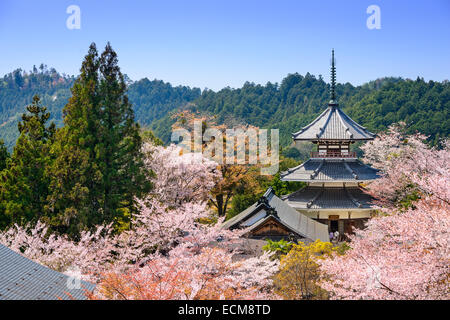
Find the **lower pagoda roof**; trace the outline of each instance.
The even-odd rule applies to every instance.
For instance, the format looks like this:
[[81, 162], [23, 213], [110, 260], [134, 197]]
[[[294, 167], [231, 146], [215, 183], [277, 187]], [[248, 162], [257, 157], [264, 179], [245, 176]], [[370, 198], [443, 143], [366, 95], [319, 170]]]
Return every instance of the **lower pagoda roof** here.
[[348, 187], [343, 186], [339, 187], [308, 186], [284, 197], [283, 200], [290, 206], [296, 209], [346, 209], [350, 210], [373, 209], [374, 205], [373, 203], [374, 199], [361, 188], [356, 186]]
[[356, 159], [309, 159], [309, 160], [298, 166], [281, 173], [279, 178], [283, 181], [323, 182], [360, 182], [373, 180], [380, 177], [379, 170], [373, 168]]

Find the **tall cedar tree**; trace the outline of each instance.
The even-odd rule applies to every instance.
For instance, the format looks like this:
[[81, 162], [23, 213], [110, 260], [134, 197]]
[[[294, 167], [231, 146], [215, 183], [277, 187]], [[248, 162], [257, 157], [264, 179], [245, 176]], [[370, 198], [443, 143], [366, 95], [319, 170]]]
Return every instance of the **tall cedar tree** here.
[[10, 156], [6, 145], [5, 144], [3, 139], [0, 139], [0, 171], [2, 171], [6, 168], [7, 162]]
[[126, 221], [136, 209], [135, 197], [140, 197], [150, 190], [151, 185], [148, 181], [141, 152], [142, 143], [139, 134], [139, 125], [135, 123], [133, 111], [126, 95], [126, 85], [117, 63], [117, 57], [109, 42], [100, 58], [93, 42], [82, 64], [81, 72], [72, 89], [72, 96], [64, 109], [64, 127], [58, 131], [57, 138], [53, 151], [57, 156], [52, 172], [53, 180], [51, 186], [53, 191], [48, 209], [53, 215], [52, 224], [62, 232], [68, 233], [73, 236], [78, 234], [80, 230], [89, 229], [97, 224]]
[[[6, 160], [6, 168], [2, 171], [1, 178], [2, 182], [1, 191], [3, 219], [0, 219], [5, 224], [16, 223], [22, 225], [31, 222], [35, 222], [43, 217], [44, 210], [49, 192], [49, 177], [46, 171], [51, 164], [52, 160], [49, 151], [54, 141], [55, 131], [55, 124], [52, 122], [47, 128], [46, 123], [50, 117], [50, 113], [46, 112], [46, 107], [41, 107], [39, 96], [34, 96], [31, 105], [27, 106], [28, 114], [22, 114], [22, 120], [18, 125], [20, 135], [14, 148], [11, 157]], [[8, 157], [3, 150], [1, 153], [1, 158]]]

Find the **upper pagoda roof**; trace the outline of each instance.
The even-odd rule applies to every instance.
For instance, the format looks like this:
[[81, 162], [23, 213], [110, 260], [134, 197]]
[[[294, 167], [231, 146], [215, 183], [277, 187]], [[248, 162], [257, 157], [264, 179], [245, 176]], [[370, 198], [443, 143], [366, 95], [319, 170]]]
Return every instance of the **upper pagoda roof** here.
[[312, 122], [297, 132], [292, 134], [294, 141], [308, 141], [331, 140], [347, 141], [362, 140], [370, 140], [375, 138], [375, 134], [371, 133], [364, 127], [355, 122], [340, 109], [336, 97], [336, 71], [334, 55], [334, 48], [332, 52], [331, 79], [330, 94], [330, 100], [327, 109], [318, 117]]
[[356, 140], [371, 140], [375, 138], [375, 134], [371, 133], [364, 127], [358, 124], [342, 111], [337, 104], [330, 104], [328, 108], [311, 123], [292, 135], [295, 142], [296, 140], [303, 141], [334, 140], [347, 140], [351, 141]]

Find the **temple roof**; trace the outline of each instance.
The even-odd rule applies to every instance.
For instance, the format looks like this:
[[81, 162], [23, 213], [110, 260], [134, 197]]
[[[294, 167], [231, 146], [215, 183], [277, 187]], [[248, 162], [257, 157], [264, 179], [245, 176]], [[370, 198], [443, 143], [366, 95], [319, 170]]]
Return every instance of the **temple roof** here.
[[0, 244], [0, 300], [55, 300], [60, 299], [67, 300], [71, 299], [82, 300], [86, 299], [85, 294], [85, 290], [94, 290], [95, 285], [84, 281], [80, 281], [80, 289], [70, 289], [67, 285], [69, 277], [63, 274], [48, 268], [29, 259]]
[[282, 181], [293, 181], [316, 182], [361, 182], [376, 179], [380, 177], [379, 170], [370, 167], [356, 159], [309, 159], [309, 160], [298, 166], [281, 173], [280, 177]]
[[355, 209], [359, 210], [364, 209], [373, 209], [373, 198], [358, 187], [322, 187], [308, 186], [282, 198], [290, 206], [296, 209], [349, 209], [347, 210]]
[[222, 228], [227, 228], [248, 227], [250, 231], [263, 223], [269, 219], [274, 219], [276, 220], [285, 227], [303, 237], [314, 241], [318, 239], [322, 241], [329, 241], [328, 226], [318, 222], [304, 215], [288, 205], [288, 204], [276, 196], [271, 188], [269, 188], [260, 200], [236, 216], [223, 223]]
[[311, 123], [297, 132], [292, 134], [294, 141], [299, 140], [297, 141], [340, 140], [347, 140], [351, 141], [360, 140], [369, 140], [374, 139], [375, 135], [354, 121], [341, 110], [337, 102], [336, 93], [336, 71], [334, 53], [334, 49], [332, 50], [330, 96], [330, 100], [327, 109]]
[[374, 139], [375, 135], [354, 121], [341, 110], [337, 104], [332, 104], [320, 115], [311, 123], [299, 131], [292, 134], [294, 141], [343, 140], [355, 141], [358, 140], [370, 140]]

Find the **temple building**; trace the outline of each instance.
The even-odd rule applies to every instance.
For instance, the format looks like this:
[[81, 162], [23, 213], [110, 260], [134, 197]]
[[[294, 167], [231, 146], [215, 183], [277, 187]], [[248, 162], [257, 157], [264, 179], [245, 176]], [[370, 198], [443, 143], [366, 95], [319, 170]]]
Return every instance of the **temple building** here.
[[314, 241], [318, 239], [322, 241], [329, 241], [328, 228], [325, 224], [320, 223], [310, 218], [291, 207], [285, 202], [276, 196], [272, 188], [269, 188], [261, 198], [254, 204], [242, 212], [227, 221], [223, 224], [222, 228], [232, 229], [237, 228], [248, 228], [246, 236], [255, 239], [262, 239], [269, 238], [273, 240], [287, 239], [292, 240], [301, 240], [307, 242]]
[[[356, 153], [351, 150], [351, 145], [358, 141], [374, 140], [375, 135], [354, 121], [341, 110], [336, 99], [336, 71], [333, 49], [332, 54], [330, 100], [326, 109], [312, 122], [293, 135], [294, 142], [300, 142], [309, 141], [316, 145], [316, 150], [311, 153], [310, 159], [298, 166], [281, 173], [281, 181], [299, 181], [307, 183], [305, 187], [291, 194], [282, 197], [283, 203], [287, 205], [292, 209], [289, 214], [294, 215], [291, 211], [296, 211], [307, 221], [312, 221], [316, 223], [314, 230], [324, 230], [320, 225], [325, 225], [327, 232], [338, 232], [342, 235], [351, 233], [353, 227], [361, 228], [374, 212], [371, 196], [364, 192], [363, 185], [379, 177], [378, 170], [366, 165], [357, 159]], [[266, 228], [264, 232], [257, 232], [263, 223], [265, 226], [272, 215], [272, 224], [276, 223], [275, 214], [270, 215], [267, 211], [249, 216], [249, 211], [256, 210], [256, 204], [235, 217], [228, 223], [228, 227], [237, 226], [250, 227], [250, 237], [260, 237], [263, 233], [267, 238], [280, 237], [283, 219], [279, 219], [279, 229], [272, 227], [273, 232]], [[307, 234], [302, 230], [297, 230], [297, 234], [302, 234], [306, 238], [313, 240], [319, 238], [323, 241], [328, 241], [328, 236], [324, 237], [322, 232], [311, 232]], [[295, 218], [284, 217], [284, 220], [291, 220]]]
[[361, 228], [364, 222], [371, 217], [374, 211], [372, 205], [372, 198], [363, 191], [363, 185], [379, 177], [378, 170], [364, 164], [357, 159], [355, 151], [351, 151], [350, 146], [357, 141], [373, 140], [375, 135], [354, 121], [341, 110], [337, 102], [335, 90], [336, 80], [336, 71], [333, 49], [332, 54], [330, 102], [327, 109], [308, 125], [292, 135], [294, 142], [309, 141], [316, 145], [316, 150], [312, 152], [310, 159], [299, 166], [289, 169], [281, 174], [281, 181], [299, 181], [306, 182], [307, 186], [283, 198], [286, 203], [300, 212], [317, 221], [328, 225], [329, 231], [333, 232], [337, 231], [341, 234], [350, 233], [353, 227]]

